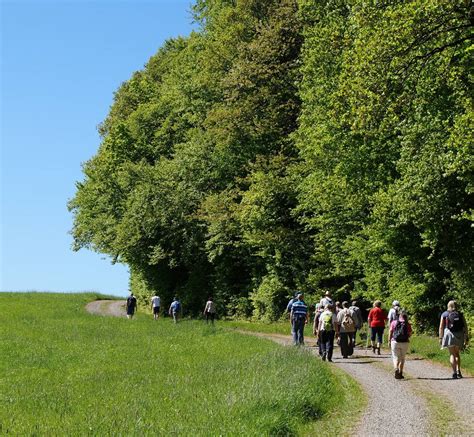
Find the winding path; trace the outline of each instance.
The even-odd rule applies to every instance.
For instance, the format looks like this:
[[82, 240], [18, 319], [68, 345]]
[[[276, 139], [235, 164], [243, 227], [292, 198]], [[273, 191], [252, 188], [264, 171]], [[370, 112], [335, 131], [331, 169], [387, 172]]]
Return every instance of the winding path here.
[[[351, 436], [422, 436], [441, 435], [444, 431], [436, 429], [430, 400], [435, 399], [439, 408], [445, 408], [445, 422], [453, 425], [448, 435], [474, 436], [474, 378], [467, 376], [460, 380], [451, 380], [450, 375], [450, 368], [427, 360], [409, 356], [405, 365], [405, 380], [395, 380], [393, 376], [391, 357], [388, 352], [383, 352], [381, 356], [376, 355], [362, 347], [357, 347], [350, 359], [343, 359], [339, 352], [339, 348], [335, 348], [333, 364], [349, 374], [360, 383], [368, 398], [367, 408]], [[94, 314], [116, 316], [125, 316], [124, 301], [94, 301], [86, 306], [87, 311]], [[274, 341], [286, 346], [292, 346], [291, 336], [272, 334], [255, 333], [248, 331], [238, 330], [243, 334], [256, 336]], [[316, 347], [306, 347], [306, 349], [317, 355]], [[309, 343], [314, 346], [314, 339], [310, 338]], [[347, 412], [350, 421], [351, 412]]]

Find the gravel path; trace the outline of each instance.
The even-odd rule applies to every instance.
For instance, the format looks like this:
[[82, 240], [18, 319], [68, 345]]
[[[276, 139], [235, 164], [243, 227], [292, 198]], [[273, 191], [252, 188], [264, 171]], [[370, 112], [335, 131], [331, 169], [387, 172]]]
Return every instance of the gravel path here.
[[[386, 351], [379, 356], [361, 347], [355, 349], [353, 356], [348, 359], [343, 359], [337, 346], [333, 357], [334, 365], [346, 372], [359, 382], [368, 396], [368, 406], [352, 436], [423, 436], [440, 434], [430, 423], [430, 413], [425, 396], [435, 396], [450, 404], [451, 408], [458, 414], [454, 421], [458, 424], [451, 435], [474, 436], [473, 416], [474, 412], [474, 378], [466, 377], [461, 380], [452, 380], [449, 368], [427, 360], [407, 357], [404, 372], [405, 380], [394, 380], [391, 355]], [[239, 331], [246, 334], [251, 334], [264, 338], [270, 339], [283, 345], [292, 346], [291, 337], [285, 335], [254, 333], [247, 331]], [[317, 355], [316, 347], [307, 347], [311, 352]], [[459, 431], [459, 424], [464, 431]], [[312, 338], [309, 343], [315, 344]], [[447, 417], [447, 422], [453, 418]]]
[[124, 317], [126, 316], [126, 311], [125, 309], [126, 301], [108, 300], [98, 300], [89, 303], [85, 306], [87, 311], [92, 314], [109, 316]]

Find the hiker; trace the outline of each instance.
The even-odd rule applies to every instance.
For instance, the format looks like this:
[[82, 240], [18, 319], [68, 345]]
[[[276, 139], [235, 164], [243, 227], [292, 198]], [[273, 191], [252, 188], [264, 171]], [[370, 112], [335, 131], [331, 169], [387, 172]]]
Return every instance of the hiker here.
[[404, 379], [403, 372], [405, 358], [409, 344], [409, 339], [412, 333], [412, 328], [408, 321], [408, 314], [404, 311], [400, 311], [397, 319], [392, 321], [389, 327], [389, 343], [391, 347], [395, 375], [395, 379]]
[[335, 306], [335, 313], [336, 315], [340, 312], [342, 308], [341, 307], [341, 303], [338, 301], [336, 301]]
[[127, 299], [126, 304], [126, 311], [127, 317], [128, 319], [132, 319], [137, 307], [137, 300], [132, 291]]
[[337, 323], [339, 327], [339, 336], [338, 334], [340, 349], [341, 347], [341, 354], [343, 358], [347, 358], [353, 354], [353, 337], [355, 330], [355, 322], [352, 314], [349, 308], [349, 304], [346, 300], [342, 304], [342, 308], [337, 315]]
[[[380, 347], [383, 342], [383, 332], [384, 332], [386, 316], [384, 312], [381, 307], [381, 300], [376, 300], [373, 304], [373, 308], [369, 311], [368, 318], [368, 324], [371, 330], [371, 345], [373, 353], [377, 352], [378, 355], [381, 355], [380, 351]], [[377, 337], [377, 344], [374, 343]]]
[[319, 357], [323, 355], [322, 350], [322, 344], [320, 336], [319, 326], [319, 322], [320, 316], [323, 310], [323, 309], [320, 303], [319, 303], [315, 305], [315, 309], [313, 325], [313, 334], [315, 335], [316, 339], [316, 346], [318, 346], [319, 353]]
[[460, 350], [465, 347], [467, 347], [469, 341], [467, 324], [463, 314], [458, 310], [458, 306], [456, 301], [453, 300], [448, 302], [447, 311], [443, 312], [441, 316], [439, 328], [439, 338], [441, 349], [448, 348], [450, 355], [450, 361], [453, 371], [452, 378], [455, 379], [462, 378], [461, 369]]
[[323, 298], [320, 301], [321, 308], [324, 310], [325, 309], [327, 305], [333, 305], [334, 303], [331, 297], [331, 293], [330, 291], [326, 291]]
[[212, 297], [209, 297], [207, 303], [206, 301], [205, 307], [203, 313], [206, 319], [206, 324], [208, 324], [210, 319], [213, 326], [216, 313], [216, 307], [214, 302], [213, 301]]
[[304, 344], [304, 328], [308, 321], [309, 314], [308, 313], [308, 309], [303, 299], [303, 293], [299, 292], [296, 297], [296, 301], [292, 305], [290, 315], [290, 320], [292, 321], [293, 333], [293, 337], [294, 345], [300, 346]]
[[158, 320], [159, 317], [160, 305], [161, 300], [159, 296], [155, 293], [151, 299], [151, 304], [154, 320]]
[[352, 313], [352, 316], [354, 320], [355, 324], [355, 330], [352, 336], [353, 347], [357, 346], [356, 345], [356, 337], [357, 331], [361, 329], [363, 325], [363, 320], [361, 311], [359, 307], [358, 306], [358, 302], [354, 300], [349, 308]]
[[174, 297], [173, 301], [170, 306], [169, 311], [169, 315], [173, 317], [174, 324], [175, 323], [177, 323], [181, 310], [181, 304], [178, 299], [177, 297]]
[[391, 323], [396, 320], [398, 320], [398, 318], [400, 310], [400, 304], [398, 300], [394, 300], [392, 304], [392, 308], [389, 310], [388, 317], [388, 325], [390, 328]]
[[290, 323], [291, 328], [291, 332], [292, 338], [294, 335], [293, 324], [291, 318], [291, 311], [293, 303], [298, 299], [296, 299], [298, 292], [295, 292], [293, 298], [291, 298], [287, 305], [286, 311], [287, 311]]
[[324, 310], [321, 314], [319, 318], [319, 330], [321, 339], [322, 347], [322, 360], [332, 362], [332, 358], [334, 345], [334, 341], [335, 335], [339, 335], [339, 334], [336, 316], [334, 312], [335, 310], [334, 305], [327, 304]]

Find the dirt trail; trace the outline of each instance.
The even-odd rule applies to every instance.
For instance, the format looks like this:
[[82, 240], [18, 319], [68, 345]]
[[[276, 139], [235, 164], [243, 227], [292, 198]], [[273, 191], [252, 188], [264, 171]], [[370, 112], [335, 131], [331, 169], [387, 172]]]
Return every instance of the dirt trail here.
[[[474, 378], [467, 376], [461, 380], [452, 380], [450, 368], [425, 360], [408, 356], [405, 366], [405, 380], [394, 380], [391, 355], [386, 350], [379, 356], [361, 347], [356, 348], [353, 356], [348, 359], [343, 359], [337, 346], [333, 357], [334, 365], [348, 373], [360, 383], [368, 397], [368, 406], [352, 436], [378, 436], [399, 435], [408, 436], [419, 435], [423, 436], [440, 434], [431, 423], [431, 412], [426, 399], [435, 397], [454, 411], [457, 417], [453, 417], [447, 412], [446, 423], [454, 422], [458, 425], [450, 431], [450, 435], [459, 435], [474, 436], [474, 425], [472, 419], [474, 412]], [[253, 333], [246, 331], [241, 332], [272, 340], [283, 345], [292, 346], [291, 336], [273, 334]], [[313, 347], [306, 348], [317, 356], [317, 349]], [[314, 339], [310, 339], [310, 344], [314, 345]]]
[[[391, 357], [387, 350], [378, 356], [362, 347], [356, 348], [353, 356], [348, 359], [343, 359], [337, 346], [333, 358], [333, 364], [349, 374], [359, 382], [368, 396], [368, 407], [351, 436], [415, 436], [439, 435], [441, 433], [433, 427], [431, 413], [426, 399], [434, 397], [450, 407], [446, 414], [445, 423], [456, 423], [449, 435], [474, 436], [474, 378], [466, 376], [460, 380], [450, 379], [450, 368], [427, 360], [408, 356], [405, 366], [405, 380], [394, 380]], [[90, 302], [85, 309], [93, 314], [125, 317], [125, 301], [105, 301]], [[291, 346], [293, 341], [290, 336], [275, 334], [268, 334], [239, 330], [240, 333], [256, 336], [274, 341], [282, 345]], [[306, 349], [317, 355], [317, 348], [308, 346]], [[310, 338], [307, 343], [314, 346], [314, 339]], [[348, 411], [348, 421], [352, 414]], [[454, 411], [455, 417], [451, 417]]]
[[89, 313], [98, 315], [122, 317], [126, 317], [126, 311], [125, 309], [126, 301], [108, 300], [97, 300], [87, 304], [86, 309]]

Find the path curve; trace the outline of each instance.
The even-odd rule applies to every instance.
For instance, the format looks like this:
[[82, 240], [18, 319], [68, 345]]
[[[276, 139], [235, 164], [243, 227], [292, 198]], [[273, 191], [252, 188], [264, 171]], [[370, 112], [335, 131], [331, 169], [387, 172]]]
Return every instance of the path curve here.
[[[348, 359], [343, 359], [340, 353], [340, 349], [336, 346], [333, 358], [334, 364], [359, 382], [368, 396], [368, 406], [352, 436], [415, 436], [439, 435], [430, 423], [430, 413], [426, 400], [426, 395], [434, 395], [448, 403], [457, 414], [457, 418], [446, 418], [457, 422], [458, 427], [453, 429], [453, 435], [474, 436], [474, 377], [466, 377], [460, 380], [451, 380], [450, 369], [446, 366], [423, 359], [408, 356], [405, 366], [405, 380], [394, 380], [390, 353], [384, 352], [379, 356], [361, 347], [356, 348], [353, 356]], [[125, 317], [125, 301], [99, 300], [88, 303], [85, 309], [92, 314]], [[242, 334], [251, 335], [271, 340], [286, 346], [292, 346], [292, 339], [288, 335], [260, 333], [242, 330], [236, 330]], [[307, 349], [317, 356], [317, 348], [308, 346]], [[465, 432], [459, 434], [459, 424]], [[314, 345], [314, 338], [308, 342]], [[350, 411], [347, 417], [350, 421]]]
[[97, 300], [91, 302], [86, 305], [86, 309], [89, 313], [97, 315], [111, 316], [120, 317], [126, 317], [126, 312], [125, 308], [126, 304], [126, 301], [118, 300]]
[[[393, 373], [391, 356], [387, 351], [378, 356], [362, 347], [356, 348], [352, 357], [343, 360], [340, 350], [337, 346], [334, 351], [333, 364], [349, 374], [360, 383], [368, 397], [368, 406], [352, 436], [380, 436], [397, 435], [408, 436], [419, 435], [423, 436], [440, 434], [431, 423], [430, 409], [427, 404], [427, 395], [437, 397], [448, 403], [457, 414], [457, 418], [446, 417], [447, 422], [455, 419], [457, 427], [452, 430], [452, 435], [474, 436], [474, 427], [472, 419], [474, 412], [474, 378], [466, 377], [461, 380], [452, 380], [449, 368], [425, 359], [407, 357], [404, 374], [405, 380], [395, 380]], [[286, 346], [292, 346], [292, 337], [278, 334], [268, 334], [239, 330], [239, 332], [269, 339]], [[308, 346], [307, 349], [317, 356], [317, 348]], [[312, 338], [309, 343], [315, 344]], [[461, 434], [458, 429], [464, 429]]]

